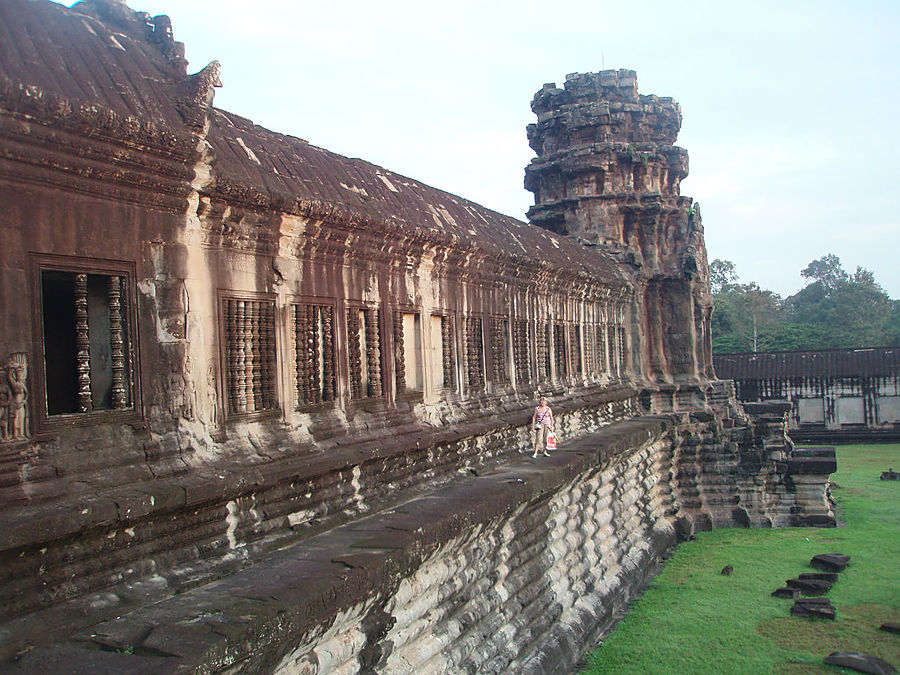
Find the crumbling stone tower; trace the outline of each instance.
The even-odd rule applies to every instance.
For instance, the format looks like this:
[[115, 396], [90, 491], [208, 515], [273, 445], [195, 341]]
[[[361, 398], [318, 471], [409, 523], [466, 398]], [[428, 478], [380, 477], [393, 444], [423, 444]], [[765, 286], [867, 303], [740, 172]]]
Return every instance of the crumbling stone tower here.
[[690, 198], [680, 196], [680, 182], [688, 173], [688, 151], [674, 145], [681, 123], [681, 108], [672, 98], [638, 94], [636, 72], [628, 70], [568, 75], [563, 90], [549, 83], [536, 93], [531, 105], [539, 121], [528, 126], [528, 142], [538, 155], [526, 169], [525, 187], [535, 195], [535, 204], [527, 214], [533, 224], [612, 252], [635, 285], [632, 319], [642, 338], [631, 345], [636, 375], [659, 385], [702, 381], [713, 377], [710, 332], [711, 301], [708, 268], [699, 209]]

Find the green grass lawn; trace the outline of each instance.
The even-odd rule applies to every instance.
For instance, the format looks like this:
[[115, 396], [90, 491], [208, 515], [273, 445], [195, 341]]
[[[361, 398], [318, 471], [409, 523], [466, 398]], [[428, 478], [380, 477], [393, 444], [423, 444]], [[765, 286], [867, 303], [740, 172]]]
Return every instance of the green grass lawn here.
[[[665, 568], [592, 658], [587, 673], [835, 673], [841, 669], [823, 664], [823, 657], [833, 651], [859, 651], [873, 654], [900, 668], [900, 636], [877, 630], [882, 621], [900, 622], [900, 482], [879, 480], [881, 472], [891, 467], [900, 471], [900, 445], [838, 446], [838, 471], [833, 476], [841, 526], [835, 529], [793, 528], [769, 530], [723, 529], [698, 534], [697, 539], [680, 545]], [[837, 551], [851, 556], [851, 562], [827, 596], [837, 609], [837, 621], [795, 618], [790, 615], [791, 600], [771, 597], [769, 593], [800, 573], [814, 571], [808, 564], [813, 555]], [[730, 564], [735, 568], [732, 576], [721, 576], [721, 569]]]

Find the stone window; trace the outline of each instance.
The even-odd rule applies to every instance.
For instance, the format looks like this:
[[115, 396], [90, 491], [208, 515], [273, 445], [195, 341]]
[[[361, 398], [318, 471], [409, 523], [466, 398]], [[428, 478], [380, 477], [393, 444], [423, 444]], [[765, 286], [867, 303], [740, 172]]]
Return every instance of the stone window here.
[[134, 411], [135, 358], [132, 349], [134, 326], [130, 292], [133, 276], [126, 268], [96, 272], [93, 266], [79, 270], [53, 268], [41, 265], [39, 270], [40, 328], [43, 357], [41, 365], [45, 408], [38, 413], [50, 419], [57, 416], [76, 414], [87, 415], [104, 411]]
[[396, 312], [394, 318], [394, 339], [397, 393], [412, 392], [418, 392], [423, 390], [424, 376], [422, 364], [422, 353], [421, 322], [419, 313]]
[[574, 325], [570, 327], [571, 361], [571, 372], [578, 374], [582, 373], [582, 358], [581, 325]]
[[349, 354], [350, 389], [351, 400], [383, 396], [382, 377], [380, 311], [375, 308], [362, 308], [352, 307], [347, 309], [347, 322]]
[[596, 355], [596, 372], [601, 373], [607, 372], [607, 356], [606, 352], [607, 342], [607, 336], [606, 338], [607, 329], [605, 324], [599, 324], [595, 327], [596, 335], [595, 341]]
[[483, 388], [485, 383], [484, 362], [483, 322], [481, 317], [466, 317], [464, 325], [465, 331], [465, 341], [466, 351], [465, 355], [466, 377], [467, 384], [470, 389], [478, 389]]
[[456, 354], [452, 317], [445, 315], [431, 315], [431, 356], [430, 360], [431, 374], [431, 381], [435, 390], [443, 388], [455, 388], [456, 382]]
[[247, 299], [236, 297], [226, 297], [221, 299], [224, 334], [224, 364], [227, 410], [229, 415], [239, 415], [277, 409], [276, 391], [275, 334], [275, 305], [272, 299]]
[[514, 321], [513, 336], [513, 346], [516, 378], [518, 383], [525, 383], [530, 381], [530, 355], [531, 351], [529, 343], [528, 328], [528, 324], [527, 320], [522, 319]]
[[606, 327], [608, 349], [607, 350], [609, 362], [609, 371], [612, 376], [619, 376], [617, 335], [617, 326], [613, 323], [609, 323]]
[[334, 308], [329, 305], [305, 304], [293, 304], [293, 316], [296, 378], [295, 383], [295, 392], [298, 405], [310, 405], [334, 400], [336, 393], [334, 345]]
[[508, 384], [510, 381], [510, 376], [508, 363], [509, 343], [509, 323], [507, 318], [491, 318], [491, 345], [492, 367], [492, 379], [495, 384]]
[[539, 322], [536, 328], [536, 356], [537, 374], [539, 381], [545, 381], [549, 379], [551, 371], [550, 342], [550, 333], [551, 327], [549, 323], [543, 323]]
[[569, 370], [569, 362], [565, 331], [565, 326], [556, 323], [553, 327], [553, 336], [554, 358], [557, 378], [564, 378], [568, 376]]
[[626, 364], [626, 346], [625, 335], [624, 312], [620, 307], [616, 314], [616, 338], [617, 348], [616, 352], [617, 362], [617, 367], [619, 375], [624, 375]]

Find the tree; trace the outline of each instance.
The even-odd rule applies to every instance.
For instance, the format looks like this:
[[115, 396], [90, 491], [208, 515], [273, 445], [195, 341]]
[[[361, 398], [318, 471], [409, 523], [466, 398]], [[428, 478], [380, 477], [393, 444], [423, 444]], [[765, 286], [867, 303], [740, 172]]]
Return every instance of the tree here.
[[711, 290], [713, 294], [718, 294], [737, 281], [738, 277], [736, 271], [736, 267], [734, 263], [728, 260], [714, 259], [709, 265]]
[[838, 256], [829, 254], [811, 262], [801, 273], [808, 284], [797, 293], [785, 299], [753, 282], [740, 284], [734, 263], [726, 260], [713, 260], [710, 264], [711, 287], [715, 306], [712, 322], [713, 350], [718, 353], [741, 351], [798, 350], [900, 345], [900, 301], [892, 300], [878, 283], [870, 270], [859, 266], [851, 275], [844, 269]]

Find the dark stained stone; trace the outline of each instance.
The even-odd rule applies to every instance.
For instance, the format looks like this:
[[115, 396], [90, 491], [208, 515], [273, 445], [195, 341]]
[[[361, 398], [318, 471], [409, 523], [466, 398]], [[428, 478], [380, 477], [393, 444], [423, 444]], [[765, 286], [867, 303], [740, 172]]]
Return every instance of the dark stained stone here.
[[829, 572], [817, 572], [815, 573], [801, 573], [798, 578], [802, 580], [814, 580], [825, 581], [833, 584], [837, 582], [838, 578], [838, 574]]
[[822, 554], [814, 556], [810, 561], [810, 565], [815, 568], [828, 572], [838, 572], [842, 571], [849, 565], [850, 557], [846, 555], [838, 553], [830, 553], [828, 554]]
[[831, 588], [832, 584], [827, 581], [811, 579], [791, 579], [786, 581], [786, 586], [798, 589], [803, 595], [810, 596], [820, 596], [826, 594]]
[[791, 609], [791, 614], [795, 616], [809, 618], [817, 618], [835, 620], [836, 616], [836, 609], [832, 606], [827, 598], [818, 598], [814, 599], [797, 599]]
[[896, 634], [900, 634], [900, 623], [896, 622], [883, 622], [879, 628], [880, 630]]
[[875, 656], [857, 652], [833, 652], [824, 658], [824, 662], [830, 665], [834, 665], [873, 675], [892, 675], [898, 672], [896, 668], [889, 663]]
[[772, 596], [780, 598], [797, 599], [800, 595], [800, 590], [795, 588], [789, 587], [784, 587], [777, 589], [771, 593]]

